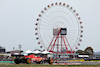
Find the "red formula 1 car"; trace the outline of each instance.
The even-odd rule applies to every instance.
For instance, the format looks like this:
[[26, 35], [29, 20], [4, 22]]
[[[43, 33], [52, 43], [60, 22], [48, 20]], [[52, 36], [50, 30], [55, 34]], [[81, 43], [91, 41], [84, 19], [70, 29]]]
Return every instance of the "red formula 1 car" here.
[[36, 62], [34, 63], [44, 64], [42, 63], [47, 63], [52, 64], [53, 62], [54, 61], [50, 58], [51, 57], [47, 58], [36, 56], [32, 54], [31, 55], [25, 56], [21, 56], [21, 57], [17, 55], [15, 59], [14, 60], [15, 63], [17, 64], [21, 63], [25, 63], [30, 64]]

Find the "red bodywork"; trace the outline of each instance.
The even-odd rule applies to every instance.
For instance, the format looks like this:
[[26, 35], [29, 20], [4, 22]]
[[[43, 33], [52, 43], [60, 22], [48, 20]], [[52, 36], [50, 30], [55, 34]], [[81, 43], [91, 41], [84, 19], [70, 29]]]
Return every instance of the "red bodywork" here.
[[29, 56], [25, 56], [25, 60], [27, 58], [31, 58], [32, 62], [38, 62], [46, 60], [46, 58], [33, 55], [27, 55]]

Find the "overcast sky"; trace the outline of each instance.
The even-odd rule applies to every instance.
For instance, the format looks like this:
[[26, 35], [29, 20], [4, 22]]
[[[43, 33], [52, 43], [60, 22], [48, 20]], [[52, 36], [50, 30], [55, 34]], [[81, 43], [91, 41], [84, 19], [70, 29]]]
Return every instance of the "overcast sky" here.
[[49, 4], [57, 2], [60, 2], [68, 4], [74, 8], [79, 13], [79, 17], [80, 16], [83, 23], [84, 31], [83, 36], [85, 36], [81, 39], [83, 40], [80, 47], [78, 48], [84, 50], [86, 47], [91, 46], [94, 50], [95, 52], [100, 51], [100, 29], [99, 31], [100, 27], [100, 0], [0, 0], [0, 46], [1, 46], [5, 47], [7, 51], [13, 50], [13, 47], [15, 47], [15, 49], [18, 49], [18, 45], [21, 44], [22, 46], [22, 50], [29, 50], [27, 49], [33, 50], [37, 48], [39, 48], [39, 47], [35, 38], [35, 29], [34, 31], [36, 19], [41, 10]]

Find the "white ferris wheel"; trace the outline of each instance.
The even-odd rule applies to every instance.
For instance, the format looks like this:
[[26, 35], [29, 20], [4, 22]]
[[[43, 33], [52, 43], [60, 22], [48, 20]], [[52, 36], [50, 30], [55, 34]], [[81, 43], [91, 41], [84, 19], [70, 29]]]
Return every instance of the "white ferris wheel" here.
[[64, 4], [66, 3], [60, 3], [62, 2], [58, 3], [57, 2], [55, 3], [51, 3], [53, 4], [46, 6], [48, 7], [44, 7], [44, 8], [38, 16], [37, 20], [35, 24], [36, 25], [35, 30], [36, 30], [35, 34], [36, 36], [36, 40], [38, 40], [38, 44], [40, 45], [40, 48], [46, 48], [44, 49], [54, 53], [63, 53], [63, 50], [65, 50], [65, 53], [74, 53], [76, 49], [77, 51], [78, 47], [79, 45], [80, 47], [80, 43], [82, 40], [81, 38], [83, 37], [82, 32], [83, 34], [83, 30], [82, 21], [79, 19], [82, 19], [78, 16], [80, 15], [76, 12], [77, 11], [72, 8], [74, 7], [69, 7], [71, 6]]

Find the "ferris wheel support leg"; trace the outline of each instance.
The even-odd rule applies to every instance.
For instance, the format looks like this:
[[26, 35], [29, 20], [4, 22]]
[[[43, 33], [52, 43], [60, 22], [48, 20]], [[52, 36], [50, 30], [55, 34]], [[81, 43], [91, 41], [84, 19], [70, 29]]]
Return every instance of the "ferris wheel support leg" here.
[[57, 36], [52, 46], [50, 51], [52, 51], [53, 47], [54, 47], [56, 42], [58, 38], [58, 36]]
[[66, 44], [65, 41], [64, 37], [66, 36], [63, 36], [63, 38], [64, 44], [66, 48], [66, 52], [68, 52], [68, 49]]
[[60, 29], [59, 32], [53, 44], [53, 46], [52, 46], [50, 51], [52, 51], [53, 47], [54, 47], [57, 40], [61, 31]]
[[58, 35], [57, 44], [57, 53], [59, 53], [59, 37]]
[[48, 48], [47, 47], [47, 51], [48, 51], [55, 37], [55, 35], [52, 39], [52, 40]]
[[70, 47], [72, 53], [72, 49], [65, 35], [65, 38], [67, 42], [69, 47]]
[[61, 54], [62, 52], [62, 34], [61, 36]]

